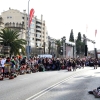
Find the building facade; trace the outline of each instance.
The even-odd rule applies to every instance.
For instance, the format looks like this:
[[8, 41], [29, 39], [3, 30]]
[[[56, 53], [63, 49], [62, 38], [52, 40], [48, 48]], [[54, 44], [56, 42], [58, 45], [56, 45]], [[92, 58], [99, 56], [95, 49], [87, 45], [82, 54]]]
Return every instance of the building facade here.
[[4, 28], [4, 22], [2, 21], [4, 21], [2, 17], [0, 15], [0, 30]]
[[33, 47], [32, 51], [33, 49], [32, 53], [39, 54], [43, 54], [48, 53], [48, 34], [46, 24], [44, 20], [43, 19], [43, 15], [41, 15], [41, 19], [39, 19], [36, 17], [34, 17], [32, 21], [30, 30], [34, 30], [30, 32], [33, 32], [33, 35], [31, 37], [31, 41], [30, 41], [32, 45], [33, 42], [32, 49]]
[[[47, 53], [48, 51], [48, 35], [46, 25], [44, 20], [43, 19], [43, 15], [41, 15], [41, 19], [37, 19], [37, 17], [35, 17], [33, 18], [30, 26], [29, 32], [30, 36], [29, 34], [29, 40], [31, 48], [31, 52], [33, 55], [33, 53], [35, 54], [39, 52], [34, 52], [38, 49], [42, 48], [42, 53]], [[22, 11], [24, 12], [20, 12], [19, 10], [8, 8], [10, 9], [1, 13], [1, 17], [3, 18], [4, 22], [4, 26], [8, 28], [17, 29], [20, 31], [20, 35], [19, 38], [22, 39], [23, 39], [27, 40], [28, 38], [28, 33], [27, 35], [28, 29], [28, 16], [25, 10]]]
[[23, 13], [18, 10], [13, 9], [9, 8], [10, 9], [1, 13], [2, 19], [3, 17], [5, 27], [14, 29], [18, 29], [20, 31], [20, 35], [19, 38], [22, 39], [20, 38], [25, 39], [26, 39], [27, 25], [28, 21], [27, 20], [27, 15], [25, 11], [23, 11]]

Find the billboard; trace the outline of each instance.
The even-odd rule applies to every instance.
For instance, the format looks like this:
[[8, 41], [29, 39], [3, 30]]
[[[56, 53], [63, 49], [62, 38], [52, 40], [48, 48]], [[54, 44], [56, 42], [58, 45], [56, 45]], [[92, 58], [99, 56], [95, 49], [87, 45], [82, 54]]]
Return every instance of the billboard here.
[[68, 46], [67, 44], [66, 49], [66, 58], [73, 58], [73, 47], [72, 46]]

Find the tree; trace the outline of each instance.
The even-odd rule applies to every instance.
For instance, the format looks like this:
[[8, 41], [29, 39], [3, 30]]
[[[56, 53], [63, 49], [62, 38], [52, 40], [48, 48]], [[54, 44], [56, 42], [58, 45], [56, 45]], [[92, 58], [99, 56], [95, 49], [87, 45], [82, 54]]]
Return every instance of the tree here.
[[4, 28], [6, 29], [2, 29], [0, 33], [0, 41], [1, 45], [6, 46], [10, 46], [10, 54], [13, 54], [13, 52], [16, 56], [16, 54], [20, 54], [19, 49], [23, 50], [22, 51], [22, 54], [25, 54], [25, 47], [24, 46], [26, 45], [27, 41], [23, 39], [20, 39], [18, 38], [20, 35], [18, 31], [9, 29], [10, 28]]
[[72, 28], [69, 39], [70, 42], [74, 42], [74, 37], [73, 30]]
[[86, 38], [85, 34], [83, 34], [83, 38], [82, 45], [82, 49], [81, 50], [84, 55], [85, 52], [85, 38]]
[[57, 42], [55, 43], [57, 46], [57, 54], [61, 53], [60, 52], [60, 50], [62, 43], [63, 42], [59, 39], [55, 41]]
[[81, 41], [81, 33], [79, 31], [77, 39], [79, 41]]
[[78, 36], [76, 42], [76, 49], [78, 56], [81, 52], [82, 46], [81, 34], [82, 33], [78, 32]]

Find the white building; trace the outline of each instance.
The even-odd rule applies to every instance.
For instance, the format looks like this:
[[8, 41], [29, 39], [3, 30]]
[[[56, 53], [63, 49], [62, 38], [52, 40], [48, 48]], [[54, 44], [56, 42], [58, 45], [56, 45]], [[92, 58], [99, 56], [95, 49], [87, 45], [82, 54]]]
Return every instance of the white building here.
[[13, 28], [20, 30], [20, 34], [19, 38], [26, 39], [27, 25], [27, 15], [25, 11], [21, 12], [18, 10], [13, 9], [9, 8], [10, 9], [1, 13], [2, 19], [3, 17], [5, 27], [11, 28], [15, 29]]
[[[5, 27], [11, 28], [15, 29], [13, 28], [20, 30], [20, 34], [19, 38], [26, 39], [27, 41], [28, 36], [27, 31], [28, 33], [28, 16], [25, 10], [22, 11], [24, 12], [20, 12], [19, 10], [8, 8], [10, 9], [1, 13], [2, 19], [3, 17]], [[31, 51], [34, 53], [37, 46], [39, 47], [37, 48], [39, 48], [43, 47], [44, 49], [42, 50], [46, 52], [45, 53], [49, 52], [47, 51], [48, 49], [48, 37], [46, 25], [45, 21], [43, 19], [43, 15], [41, 15], [41, 19], [37, 19], [37, 17], [34, 17], [30, 26], [30, 33], [29, 31], [30, 35], [30, 41]]]
[[4, 24], [3, 19], [0, 15], [0, 30], [4, 28]]
[[37, 53], [36, 52], [37, 50], [41, 52], [39, 53], [48, 53], [48, 36], [46, 24], [44, 20], [43, 19], [43, 15], [41, 15], [41, 19], [36, 18], [38, 17], [33, 18], [31, 25], [30, 31], [31, 33], [31, 39], [30, 43], [32, 48], [33, 48], [33, 52]]

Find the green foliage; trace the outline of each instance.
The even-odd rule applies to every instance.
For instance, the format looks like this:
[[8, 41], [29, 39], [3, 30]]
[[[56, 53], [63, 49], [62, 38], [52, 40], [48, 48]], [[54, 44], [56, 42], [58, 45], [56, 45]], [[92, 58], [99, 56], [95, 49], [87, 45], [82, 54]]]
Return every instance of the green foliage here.
[[69, 39], [70, 42], [74, 42], [74, 37], [73, 30], [72, 28]]
[[76, 49], [78, 56], [81, 52], [82, 43], [81, 38], [81, 33], [79, 32], [77, 37], [76, 44]]
[[83, 34], [83, 39], [82, 44], [82, 53], [85, 53], [85, 39], [84, 38], [86, 38], [85, 34]]
[[62, 42], [59, 38], [57, 41], [56, 39], [57, 51], [59, 53], [60, 53], [60, 49]]
[[25, 54], [25, 47], [22, 45], [26, 45], [27, 41], [26, 43], [26, 40], [17, 38], [20, 36], [20, 35], [18, 31], [9, 29], [10, 28], [4, 28], [6, 29], [2, 29], [0, 33], [0, 41], [1, 45], [8, 46], [10, 46], [11, 49], [10, 52], [12, 55], [14, 52], [15, 56], [16, 54], [20, 54], [19, 51], [19, 49], [22, 49], [22, 54]]
[[81, 41], [81, 33], [79, 31], [77, 39], [79, 41]]
[[81, 33], [79, 31], [78, 36], [76, 42], [76, 49], [78, 56], [80, 53], [84, 55], [85, 51], [85, 42], [84, 37], [86, 37], [84, 33], [83, 35], [83, 39], [82, 40]]

